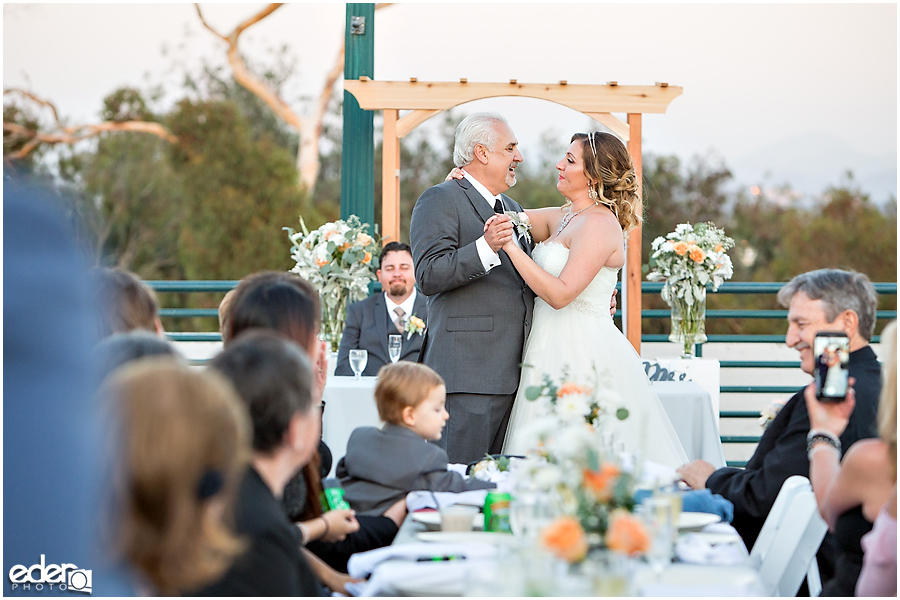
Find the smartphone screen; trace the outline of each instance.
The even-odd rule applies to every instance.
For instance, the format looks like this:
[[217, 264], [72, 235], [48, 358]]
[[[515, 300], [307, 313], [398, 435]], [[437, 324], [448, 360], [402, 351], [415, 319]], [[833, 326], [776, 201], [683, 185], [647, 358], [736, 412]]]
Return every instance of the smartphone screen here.
[[816, 335], [814, 351], [816, 356], [815, 376], [817, 396], [821, 401], [841, 402], [846, 396], [848, 387], [849, 339], [844, 333], [821, 332]]

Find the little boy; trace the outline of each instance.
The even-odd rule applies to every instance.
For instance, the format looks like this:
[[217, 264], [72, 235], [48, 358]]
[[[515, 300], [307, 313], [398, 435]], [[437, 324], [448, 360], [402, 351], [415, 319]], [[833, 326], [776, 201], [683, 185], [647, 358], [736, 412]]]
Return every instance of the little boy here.
[[468, 480], [458, 473], [447, 470], [448, 458], [445, 450], [427, 441], [439, 439], [449, 415], [445, 408], [446, 389], [443, 379], [434, 371], [425, 365], [408, 362], [400, 362], [380, 368], [375, 391], [375, 397], [380, 418], [386, 423], [382, 428], [361, 427], [354, 430], [348, 442], [346, 454], [338, 463], [336, 471], [345, 492], [345, 498], [360, 515], [379, 515], [409, 492], [422, 490], [458, 492], [496, 487], [493, 483], [472, 479]]

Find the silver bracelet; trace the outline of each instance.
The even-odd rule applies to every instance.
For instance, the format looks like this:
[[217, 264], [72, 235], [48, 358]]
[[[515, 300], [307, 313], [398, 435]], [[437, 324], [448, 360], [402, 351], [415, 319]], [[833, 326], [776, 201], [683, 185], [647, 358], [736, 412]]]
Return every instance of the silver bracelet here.
[[839, 438], [832, 433], [825, 430], [816, 429], [810, 431], [807, 436], [807, 451], [808, 457], [811, 461], [814, 447], [820, 443], [824, 443], [838, 451], [839, 454], [841, 451], [841, 444]]

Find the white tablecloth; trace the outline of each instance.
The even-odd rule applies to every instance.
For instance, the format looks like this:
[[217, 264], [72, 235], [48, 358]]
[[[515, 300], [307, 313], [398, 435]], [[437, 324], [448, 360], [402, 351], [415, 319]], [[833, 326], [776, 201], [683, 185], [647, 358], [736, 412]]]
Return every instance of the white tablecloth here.
[[[718, 468], [726, 465], [709, 394], [693, 381], [681, 382], [653, 382], [653, 388], [659, 396], [690, 460], [704, 459]], [[348, 439], [354, 428], [362, 426], [381, 426], [374, 399], [375, 377], [362, 377], [357, 381], [353, 377], [329, 376], [323, 398], [326, 404], [323, 420], [323, 437], [333, 454], [334, 466], [345, 453]]]

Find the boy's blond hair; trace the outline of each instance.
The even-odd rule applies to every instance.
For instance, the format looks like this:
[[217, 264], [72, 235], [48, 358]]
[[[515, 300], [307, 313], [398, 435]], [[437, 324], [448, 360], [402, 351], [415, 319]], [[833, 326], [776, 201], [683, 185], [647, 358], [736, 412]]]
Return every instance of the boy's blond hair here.
[[422, 364], [403, 361], [383, 366], [378, 373], [376, 386], [374, 391], [379, 416], [384, 422], [399, 425], [403, 425], [402, 412], [407, 407], [414, 408], [420, 404], [435, 387], [445, 385], [444, 380], [432, 369]]

